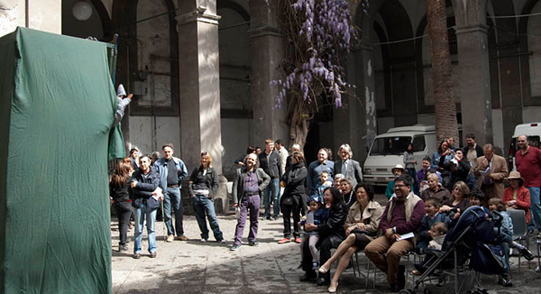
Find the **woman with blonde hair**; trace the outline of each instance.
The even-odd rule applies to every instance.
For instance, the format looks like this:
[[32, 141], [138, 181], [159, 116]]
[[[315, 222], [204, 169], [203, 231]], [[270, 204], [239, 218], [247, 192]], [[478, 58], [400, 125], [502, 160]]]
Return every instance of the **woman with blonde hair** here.
[[452, 198], [444, 201], [442, 207], [440, 208], [440, 212], [449, 212], [456, 208], [458, 213], [465, 211], [470, 205], [469, 197], [470, 191], [466, 183], [462, 181], [458, 181], [453, 187]]
[[193, 170], [189, 182], [189, 193], [192, 198], [194, 211], [201, 233], [201, 242], [206, 242], [209, 237], [209, 230], [205, 218], [206, 215], [217, 242], [222, 243], [226, 243], [218, 223], [215, 211], [213, 200], [218, 188], [218, 177], [216, 172], [212, 167], [212, 158], [210, 153], [203, 151], [201, 154], [201, 165]]

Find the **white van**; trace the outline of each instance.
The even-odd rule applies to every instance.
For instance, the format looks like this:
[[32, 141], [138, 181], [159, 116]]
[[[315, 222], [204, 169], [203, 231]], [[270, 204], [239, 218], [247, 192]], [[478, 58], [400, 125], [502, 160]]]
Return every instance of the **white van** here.
[[515, 127], [515, 130], [511, 141], [510, 146], [508, 153], [508, 158], [509, 170], [516, 170], [515, 161], [515, 154], [518, 150], [517, 139], [519, 135], [527, 135], [528, 139], [529, 145], [535, 147], [540, 148], [541, 128], [541, 122], [534, 122], [530, 123], [520, 124]]
[[390, 181], [394, 180], [394, 176], [391, 171], [393, 167], [399, 164], [404, 165], [403, 160], [403, 154], [408, 144], [413, 142], [413, 150], [414, 156], [417, 162], [416, 170], [421, 169], [422, 163], [422, 159], [426, 156], [432, 156], [437, 149], [436, 142], [435, 125], [426, 125], [418, 124], [411, 126], [397, 127], [389, 129], [387, 133], [376, 136], [364, 165], [364, 180], [374, 185], [382, 185], [386, 186]]

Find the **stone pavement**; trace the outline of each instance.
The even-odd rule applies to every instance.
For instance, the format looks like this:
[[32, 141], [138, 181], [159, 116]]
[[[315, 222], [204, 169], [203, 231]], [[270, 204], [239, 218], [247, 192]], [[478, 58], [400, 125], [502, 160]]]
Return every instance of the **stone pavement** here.
[[[218, 293], [222, 294], [237, 293], [327, 293], [327, 287], [318, 287], [312, 283], [299, 282], [302, 271], [297, 268], [300, 261], [299, 246], [295, 243], [279, 245], [277, 241], [282, 238], [282, 219], [275, 221], [260, 221], [258, 240], [260, 247], [251, 247], [245, 244], [236, 252], [230, 251], [236, 223], [234, 215], [219, 216], [220, 225], [228, 244], [217, 244], [212, 237], [207, 243], [200, 242], [198, 224], [193, 216], [185, 216], [184, 221], [185, 234], [191, 241], [175, 241], [171, 243], [164, 242], [164, 229], [163, 222], [156, 225], [158, 254], [156, 259], [149, 258], [147, 254], [148, 243], [145, 236], [143, 243], [143, 254], [140, 260], [132, 259], [133, 242], [129, 244], [130, 251], [126, 253], [118, 253], [118, 231], [115, 217], [112, 224], [113, 253], [112, 262], [113, 292], [117, 294], [130, 293]], [[541, 274], [535, 273], [536, 262], [531, 262], [529, 270], [527, 262], [523, 259], [521, 273], [518, 273], [516, 257], [511, 257], [514, 288], [504, 288], [497, 284], [495, 276], [482, 276], [482, 287], [490, 289], [489, 293], [541, 293]], [[338, 293], [389, 293], [385, 275], [378, 271], [375, 288], [372, 288], [372, 276], [370, 276], [368, 289], [365, 289], [365, 278], [354, 277], [352, 269], [348, 269], [342, 276]], [[361, 268], [366, 273], [366, 258], [360, 253]], [[133, 229], [128, 234], [133, 240]], [[408, 278], [408, 284], [411, 285], [411, 274]], [[245, 238], [249, 230], [245, 230]]]

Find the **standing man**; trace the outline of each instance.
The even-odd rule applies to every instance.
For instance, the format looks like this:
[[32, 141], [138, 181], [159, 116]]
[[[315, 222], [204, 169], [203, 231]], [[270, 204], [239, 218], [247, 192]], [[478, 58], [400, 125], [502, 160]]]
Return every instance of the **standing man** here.
[[351, 148], [348, 144], [344, 144], [339, 147], [338, 154], [340, 159], [334, 162], [334, 174], [342, 173], [346, 178], [350, 179], [354, 188], [357, 184], [363, 182], [363, 177], [362, 170], [358, 161], [352, 159], [353, 154]]
[[413, 182], [412, 178], [408, 175], [401, 175], [395, 181], [395, 196], [393, 196], [386, 206], [381, 219], [380, 228], [384, 233], [384, 235], [372, 241], [366, 246], [364, 251], [367, 257], [382, 271], [387, 274], [387, 278], [392, 291], [397, 292], [404, 288], [405, 284], [405, 266], [399, 265], [401, 257], [406, 253], [414, 249], [414, 238], [410, 238], [399, 240], [402, 235], [410, 233], [416, 233], [421, 223], [421, 221], [425, 213], [424, 208], [424, 203], [421, 198], [414, 194], [411, 189]]
[[473, 134], [469, 134], [467, 135], [466, 136], [466, 140], [467, 146], [464, 147], [463, 150], [464, 157], [469, 161], [472, 168], [476, 168], [475, 167], [477, 163], [477, 158], [478, 158], [484, 155], [483, 152], [483, 148], [480, 146], [476, 144], [475, 135]]
[[449, 137], [447, 140], [449, 149], [453, 150], [451, 151], [456, 151], [457, 147], [455, 145], [455, 141], [454, 137]]
[[277, 140], [276, 139], [275, 146], [280, 158], [281, 169], [281, 173], [282, 175], [285, 174], [286, 165], [289, 154], [286, 148], [283, 147], [283, 143], [281, 139]]
[[328, 160], [329, 156], [328, 152], [326, 148], [321, 148], [318, 152], [318, 160], [314, 161], [310, 164], [308, 168], [307, 186], [308, 192], [307, 190], [307, 195], [312, 195], [316, 193], [316, 186], [320, 180], [320, 176], [323, 171], [327, 171], [332, 179], [334, 175], [334, 162]]
[[271, 220], [270, 208], [273, 204], [273, 218], [274, 220], [278, 218], [280, 214], [280, 201], [279, 197], [280, 185], [279, 183], [282, 175], [281, 170], [281, 162], [279, 154], [274, 149], [274, 141], [268, 138], [265, 142], [265, 151], [260, 154], [259, 157], [260, 166], [266, 174], [271, 177], [271, 181], [264, 191], [265, 217], [267, 220]]
[[133, 148], [130, 150], [129, 157], [132, 164], [133, 170], [136, 171], [139, 167], [137, 163], [138, 162], [138, 158], [139, 150], [135, 148]]
[[[168, 235], [167, 242], [171, 242], [175, 239], [183, 241], [189, 239], [184, 235], [183, 224], [183, 212], [181, 200], [181, 183], [182, 179], [188, 176], [187, 167], [181, 159], [173, 156], [174, 151], [172, 143], [166, 143], [162, 148], [164, 156], [156, 161], [155, 164], [159, 169], [160, 173], [160, 185], [165, 188], [164, 199], [164, 205], [165, 221]], [[172, 223], [172, 209], [174, 209], [175, 221], [175, 226]], [[176, 231], [177, 237], [175, 238], [175, 227]]]
[[[156, 241], [155, 234], [156, 207], [152, 207], [151, 200], [153, 193], [159, 186], [159, 175], [156, 169], [150, 165], [151, 160], [146, 154], [140, 158], [140, 165], [141, 167], [134, 172], [130, 184], [133, 194], [133, 206], [136, 207], [135, 218], [136, 227], [134, 239], [134, 259], [139, 259], [141, 255], [142, 232], [144, 223], [146, 218], [150, 257], [154, 259], [157, 255]], [[157, 203], [157, 200], [152, 203]]]
[[540, 197], [541, 183], [541, 151], [537, 148], [532, 148], [529, 144], [526, 135], [520, 135], [517, 139], [519, 150], [515, 153], [516, 168], [520, 173], [524, 180], [524, 184], [530, 192], [531, 210], [531, 220], [528, 226], [530, 232], [533, 232], [535, 226], [538, 230], [537, 238], [541, 240], [541, 201]]
[[478, 186], [484, 193], [487, 199], [494, 197], [503, 198], [504, 185], [503, 181], [508, 175], [507, 161], [504, 158], [494, 153], [493, 146], [492, 144], [484, 144], [483, 151], [484, 155], [478, 158], [477, 159], [475, 167], [472, 168], [472, 172], [478, 179]]
[[262, 192], [271, 182], [271, 178], [261, 168], [257, 168], [257, 155], [254, 153], [249, 153], [246, 158], [243, 167], [238, 168], [233, 182], [232, 193], [235, 208], [239, 207], [240, 211], [236, 228], [234, 243], [230, 250], [235, 251], [239, 249], [242, 243], [242, 237], [248, 212], [250, 209], [250, 232], [248, 238], [249, 246], [259, 246], [256, 240], [258, 228], [258, 220], [261, 200], [260, 196]]

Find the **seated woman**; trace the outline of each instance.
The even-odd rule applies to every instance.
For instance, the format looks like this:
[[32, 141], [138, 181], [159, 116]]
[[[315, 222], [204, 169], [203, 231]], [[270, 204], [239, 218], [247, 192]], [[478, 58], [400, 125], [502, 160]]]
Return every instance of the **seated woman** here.
[[511, 171], [507, 179], [510, 185], [510, 187], [505, 188], [503, 196], [503, 201], [507, 208], [524, 210], [525, 214], [526, 222], [530, 223], [531, 216], [530, 211], [530, 207], [531, 203], [530, 198], [530, 193], [528, 189], [523, 186], [524, 181], [519, 172], [515, 171]]
[[420, 198], [425, 201], [432, 198], [436, 199], [440, 203], [441, 203], [451, 198], [450, 192], [440, 184], [438, 175], [434, 173], [430, 173], [427, 177], [427, 184], [428, 188], [421, 192]]
[[319, 272], [323, 274], [327, 273], [334, 261], [340, 258], [336, 271], [333, 277], [328, 291], [332, 293], [336, 292], [340, 276], [347, 267], [353, 254], [359, 250], [363, 250], [366, 245], [374, 239], [378, 232], [380, 220], [383, 213], [383, 208], [375, 201], [373, 201], [374, 193], [373, 189], [370, 185], [360, 183], [355, 187], [356, 201], [350, 209], [344, 226], [347, 237], [340, 245], [333, 256], [328, 260], [319, 268]]
[[458, 218], [461, 212], [465, 211], [470, 205], [469, 199], [469, 195], [470, 191], [467, 185], [464, 182], [460, 181], [454, 185], [452, 193], [452, 199], [448, 199], [447, 201], [444, 201], [442, 206], [440, 209], [440, 213], [449, 213], [452, 209], [457, 209], [457, 213], [450, 218], [454, 219]]
[[[324, 190], [324, 196], [325, 208], [329, 210], [329, 216], [326, 222], [318, 225], [305, 223], [304, 228], [307, 232], [317, 231], [319, 238], [318, 244], [320, 245], [320, 263], [325, 263], [331, 256], [331, 249], [338, 247], [345, 237], [345, 231], [343, 226], [347, 217], [348, 210], [346, 205], [339, 190], [334, 187], [330, 187]], [[309, 242], [305, 242], [303, 247], [302, 264], [302, 268], [306, 273], [299, 279], [302, 281], [310, 281], [316, 279], [316, 271], [312, 268], [313, 264], [311, 252], [309, 246]], [[330, 273], [324, 275], [321, 275], [317, 282], [318, 285], [330, 284]]]
[[345, 179], [340, 180], [340, 189], [344, 199], [344, 200], [349, 210], [352, 206], [356, 201], [355, 195], [354, 193], [351, 179], [347, 178], [343, 178]]

